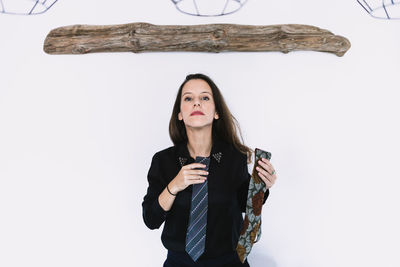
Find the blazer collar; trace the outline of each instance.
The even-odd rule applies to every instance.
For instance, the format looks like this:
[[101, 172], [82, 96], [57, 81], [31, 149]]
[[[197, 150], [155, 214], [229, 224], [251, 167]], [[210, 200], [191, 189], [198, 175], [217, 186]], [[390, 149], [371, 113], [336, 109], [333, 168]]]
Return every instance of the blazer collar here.
[[[192, 158], [191, 157], [187, 147], [187, 141], [186, 141], [177, 145], [178, 149], [178, 153], [177, 154], [178, 160], [181, 167], [187, 164], [190, 158], [194, 163], [194, 159]], [[213, 139], [212, 150], [211, 148], [210, 158], [214, 160], [219, 164], [221, 163], [223, 155], [223, 143], [225, 143], [221, 140], [215, 139], [214, 141]]]

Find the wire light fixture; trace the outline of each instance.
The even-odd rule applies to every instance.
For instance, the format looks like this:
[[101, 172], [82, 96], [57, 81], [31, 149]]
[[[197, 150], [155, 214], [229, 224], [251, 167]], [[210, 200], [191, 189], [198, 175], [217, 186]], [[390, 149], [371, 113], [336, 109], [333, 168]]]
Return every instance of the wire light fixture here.
[[58, 0], [0, 0], [0, 13], [18, 15], [32, 15], [41, 14], [45, 12], [53, 6]]
[[400, 0], [357, 0], [357, 1], [372, 17], [380, 19], [400, 19]]
[[171, 0], [179, 11], [185, 14], [196, 16], [204, 16], [208, 17], [215, 16], [221, 16], [231, 14], [236, 12], [241, 9], [243, 5], [248, 1], [246, 0]]

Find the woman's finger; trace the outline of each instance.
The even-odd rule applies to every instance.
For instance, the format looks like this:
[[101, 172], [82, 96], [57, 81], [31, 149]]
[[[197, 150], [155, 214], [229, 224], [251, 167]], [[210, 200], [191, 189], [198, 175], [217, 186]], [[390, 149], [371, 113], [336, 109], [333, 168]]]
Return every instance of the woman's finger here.
[[201, 176], [190, 176], [189, 178], [188, 176], [187, 183], [192, 184], [196, 183], [196, 184], [205, 182], [206, 180], [206, 178]]
[[272, 173], [272, 166], [270, 166], [263, 161], [261, 160], [257, 163], [259, 164], [258, 168], [262, 167], [264, 170], [268, 171], [268, 173]]
[[265, 178], [262, 180], [269, 180], [267, 181], [272, 182], [270, 174], [266, 171], [264, 170], [260, 170], [259, 169], [258, 174], [260, 177]]
[[271, 163], [268, 159], [264, 158], [260, 158], [261, 163], [263, 163], [263, 164], [268, 166], [272, 168], [273, 168], [272, 164]]
[[191, 163], [193, 164], [189, 164], [182, 167], [182, 168], [186, 169], [190, 169], [189, 170], [191, 169], [200, 168], [205, 168], [206, 166], [206, 165], [199, 163]]
[[262, 179], [266, 186], [268, 188], [272, 187], [273, 183], [274, 182], [272, 182], [265, 176], [261, 173], [259, 173], [260, 178]]
[[265, 161], [265, 162], [269, 167], [269, 168], [271, 175], [275, 175], [276, 172], [273, 166], [269, 161]]
[[186, 169], [188, 170], [184, 170], [184, 172], [183, 172], [185, 176], [188, 175], [188, 176], [195, 175], [199, 176], [200, 175], [206, 175], [204, 176], [208, 175], [208, 171], [202, 170]]
[[196, 174], [207, 175], [208, 173], [208, 171], [204, 170], [190, 170], [190, 173]]
[[269, 163], [268, 165], [266, 162], [262, 161], [258, 163], [260, 164], [259, 165], [265, 169], [269, 174], [274, 175], [275, 173], [273, 166]]
[[206, 180], [206, 177], [198, 176], [192, 176], [188, 177], [188, 180]]
[[264, 176], [269, 177], [267, 176], [271, 174], [269, 173], [273, 171], [271, 170], [269, 170], [267, 166], [267, 171], [266, 169], [259, 166], [257, 166], [256, 169], [260, 174], [261, 172]]

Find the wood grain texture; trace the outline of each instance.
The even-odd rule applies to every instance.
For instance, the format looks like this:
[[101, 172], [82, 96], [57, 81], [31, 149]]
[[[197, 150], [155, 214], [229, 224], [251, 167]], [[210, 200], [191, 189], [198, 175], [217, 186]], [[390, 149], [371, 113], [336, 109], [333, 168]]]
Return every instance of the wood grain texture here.
[[81, 54], [101, 52], [161, 52], [174, 51], [219, 52], [236, 51], [240, 52], [269, 51], [280, 51], [284, 53], [302, 50], [326, 52], [334, 53], [338, 56], [343, 56], [351, 46], [349, 40], [344, 37], [332, 34], [331, 32], [314, 26], [297, 24], [265, 25], [212, 24], [194, 25], [155, 25], [147, 23], [132, 23], [126, 24], [101, 26], [89, 25], [75, 25], [62, 27], [51, 30], [44, 41], [44, 51], [49, 54]]

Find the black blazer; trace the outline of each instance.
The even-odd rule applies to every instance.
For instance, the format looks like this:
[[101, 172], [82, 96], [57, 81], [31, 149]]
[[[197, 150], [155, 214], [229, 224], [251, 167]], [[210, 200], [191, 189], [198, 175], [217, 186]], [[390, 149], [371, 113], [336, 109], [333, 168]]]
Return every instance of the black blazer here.
[[[250, 176], [247, 165], [247, 155], [241, 153], [232, 145], [220, 140], [213, 140], [208, 177], [208, 205], [205, 253], [198, 259], [205, 259], [217, 257], [235, 251], [243, 221], [242, 212], [245, 212]], [[191, 185], [178, 193], [171, 209], [167, 212], [163, 210], [158, 201], [158, 197], [170, 181], [175, 178], [182, 166], [189, 164], [196, 161], [189, 155], [186, 142], [162, 150], [154, 154], [148, 174], [149, 185], [142, 204], [144, 221], [147, 227], [151, 229], [159, 228], [164, 221], [165, 223], [161, 238], [164, 246], [169, 250], [184, 252], [187, 226], [189, 221], [192, 189]], [[264, 196], [264, 204], [269, 194], [268, 188]]]

